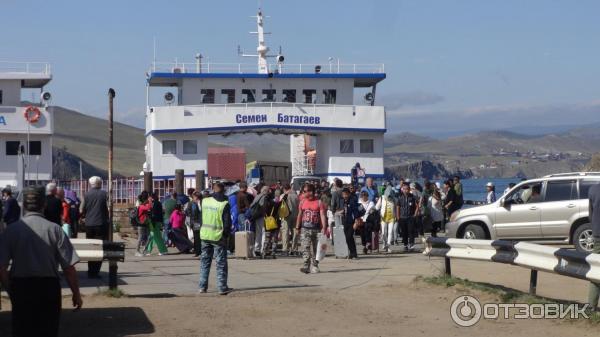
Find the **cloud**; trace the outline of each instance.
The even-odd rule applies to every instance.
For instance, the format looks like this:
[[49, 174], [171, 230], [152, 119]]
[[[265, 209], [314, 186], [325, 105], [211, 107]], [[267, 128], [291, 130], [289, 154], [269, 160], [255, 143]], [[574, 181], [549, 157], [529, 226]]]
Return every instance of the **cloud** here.
[[524, 105], [501, 105], [479, 106], [453, 110], [439, 110], [426, 107], [387, 109], [388, 121], [388, 129], [390, 133], [406, 131], [432, 135], [439, 133], [446, 133], [450, 131], [511, 129], [517, 127], [534, 129], [538, 127], [562, 125], [582, 125], [600, 122], [600, 101], [572, 104]]
[[392, 110], [407, 106], [419, 106], [432, 105], [444, 101], [444, 97], [440, 95], [434, 93], [430, 93], [422, 91], [414, 91], [412, 92], [403, 92], [383, 95], [380, 99], [378, 103], [384, 105], [388, 110]]

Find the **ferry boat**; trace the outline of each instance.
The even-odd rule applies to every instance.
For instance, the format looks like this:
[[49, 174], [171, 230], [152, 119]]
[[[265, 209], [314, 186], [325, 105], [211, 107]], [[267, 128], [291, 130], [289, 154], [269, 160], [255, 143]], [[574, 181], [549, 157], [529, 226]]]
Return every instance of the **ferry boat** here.
[[[254, 54], [248, 55], [239, 50], [240, 56], [257, 58], [257, 64], [228, 64], [203, 62], [203, 55], [197, 54], [193, 63], [153, 62], [147, 74], [146, 147], [146, 159], [143, 170], [152, 172], [154, 177], [160, 179], [172, 179], [176, 169], [183, 169], [186, 177], [193, 177], [195, 170], [207, 170], [207, 148], [209, 135], [226, 135], [238, 133], [270, 133], [290, 136], [290, 158], [293, 176], [309, 175], [332, 181], [335, 177], [350, 183], [352, 167], [359, 162], [369, 177], [382, 178], [384, 173], [383, 150], [383, 138], [386, 131], [386, 115], [384, 107], [375, 105], [377, 84], [386, 78], [383, 64], [343, 64], [331, 57], [325, 63], [311, 64], [287, 64], [283, 53], [271, 54], [265, 40], [265, 16], [260, 9], [256, 16], [258, 45]], [[157, 90], [162, 94], [165, 104], [161, 106], [150, 106], [150, 98]], [[316, 139], [316, 159], [306, 144], [308, 137]], [[355, 90], [364, 90], [363, 105], [355, 105]]]
[[[19, 189], [30, 182], [43, 181], [48, 181], [52, 179], [52, 147], [53, 119], [49, 105], [51, 95], [43, 89], [52, 79], [51, 67], [48, 63], [32, 62], [8, 62], [0, 61], [0, 188], [7, 186], [15, 187]], [[40, 104], [22, 104], [22, 92], [28, 89], [40, 89]]]

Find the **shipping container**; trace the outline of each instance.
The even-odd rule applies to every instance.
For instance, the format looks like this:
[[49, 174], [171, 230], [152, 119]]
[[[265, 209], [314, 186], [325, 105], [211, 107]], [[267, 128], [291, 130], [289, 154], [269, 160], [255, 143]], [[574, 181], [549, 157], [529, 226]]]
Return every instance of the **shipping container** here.
[[291, 180], [291, 162], [279, 162], [259, 161], [255, 161], [246, 165], [247, 175], [247, 181], [256, 183], [261, 182], [267, 185], [271, 185], [276, 183], [279, 181], [283, 183], [289, 183]]
[[245, 180], [246, 174], [246, 153], [243, 148], [233, 147], [214, 147], [212, 148], [208, 148], [208, 170], [207, 175], [212, 178], [218, 178], [236, 181], [237, 180]]

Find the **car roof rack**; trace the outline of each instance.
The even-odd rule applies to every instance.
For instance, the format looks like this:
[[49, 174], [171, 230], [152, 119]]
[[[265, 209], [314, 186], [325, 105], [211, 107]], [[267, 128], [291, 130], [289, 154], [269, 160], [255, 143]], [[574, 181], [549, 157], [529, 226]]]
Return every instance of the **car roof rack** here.
[[568, 173], [562, 173], [547, 175], [543, 178], [561, 177], [576, 176], [600, 176], [600, 172], [572, 172]]

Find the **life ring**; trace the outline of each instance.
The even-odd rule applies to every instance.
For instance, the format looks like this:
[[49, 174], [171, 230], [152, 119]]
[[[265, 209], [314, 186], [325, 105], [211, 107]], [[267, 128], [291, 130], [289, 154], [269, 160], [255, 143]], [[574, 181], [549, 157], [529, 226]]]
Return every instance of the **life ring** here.
[[38, 122], [41, 116], [41, 112], [40, 111], [37, 107], [33, 106], [28, 106], [24, 112], [24, 116], [27, 121], [32, 124]]

